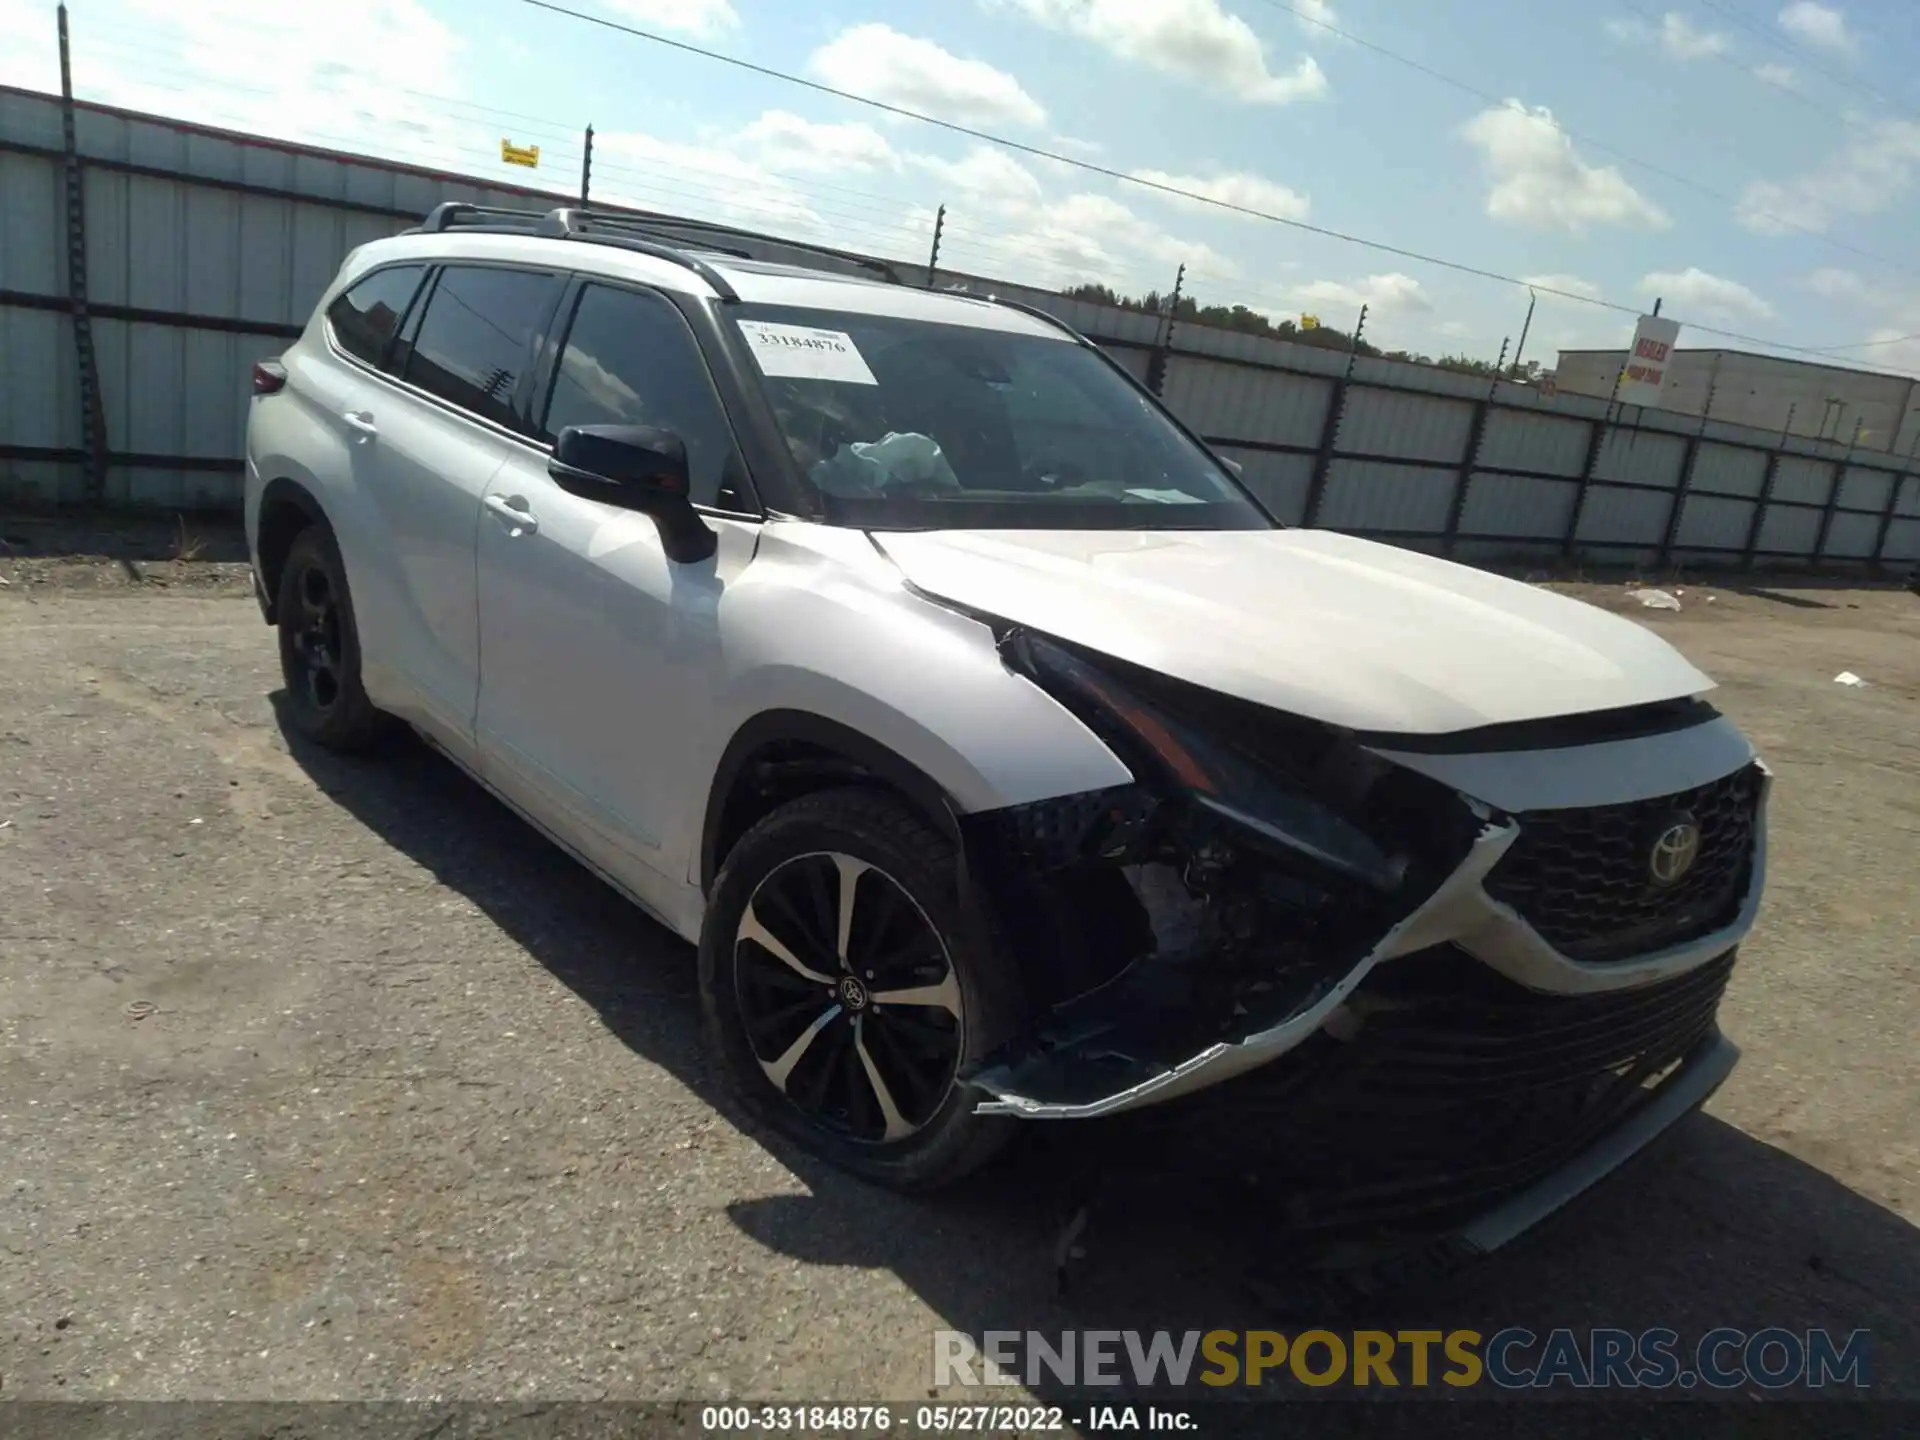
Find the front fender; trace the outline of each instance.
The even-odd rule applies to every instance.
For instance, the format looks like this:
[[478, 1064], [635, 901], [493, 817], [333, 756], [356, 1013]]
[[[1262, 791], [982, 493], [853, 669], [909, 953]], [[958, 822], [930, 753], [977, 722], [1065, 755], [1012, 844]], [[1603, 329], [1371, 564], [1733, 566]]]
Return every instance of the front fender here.
[[714, 708], [716, 725], [694, 743], [689, 783], [696, 786], [675, 808], [696, 881], [704, 815], [727, 748], [741, 728], [769, 711], [801, 712], [864, 736], [922, 775], [962, 814], [1129, 783], [1132, 773], [1098, 737], [1054, 698], [1004, 665], [991, 628], [912, 592], [861, 532], [776, 521], [767, 526], [754, 561], [721, 600], [723, 670]]

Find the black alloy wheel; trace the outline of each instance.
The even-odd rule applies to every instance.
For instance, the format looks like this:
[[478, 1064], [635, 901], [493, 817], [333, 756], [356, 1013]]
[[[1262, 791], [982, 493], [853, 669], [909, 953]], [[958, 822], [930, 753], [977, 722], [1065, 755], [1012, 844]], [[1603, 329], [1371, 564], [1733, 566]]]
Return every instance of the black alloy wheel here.
[[288, 715], [296, 730], [328, 748], [345, 751], [365, 750], [381, 740], [390, 726], [389, 717], [374, 707], [362, 685], [358, 631], [343, 563], [334, 537], [325, 525], [315, 524], [300, 533], [289, 548], [279, 579], [275, 610]]
[[308, 702], [319, 712], [329, 711], [340, 699], [342, 658], [340, 601], [326, 567], [315, 559], [306, 559], [294, 572], [292, 589], [298, 600], [298, 613], [291, 618], [296, 630], [295, 649], [299, 659], [302, 688]]
[[951, 956], [929, 918], [904, 888], [881, 868], [843, 852], [816, 852], [787, 859], [759, 881], [742, 914], [735, 933], [735, 991], [741, 1021], [761, 1070], [775, 1087], [813, 1121], [853, 1141], [869, 1144], [902, 1141], [921, 1130], [939, 1110], [952, 1089], [965, 1042], [961, 995]]
[[964, 877], [952, 835], [900, 798], [875, 786], [804, 794], [761, 818], [731, 847], [710, 892], [700, 941], [700, 985], [710, 1042], [742, 1101], [764, 1122], [806, 1149], [872, 1181], [905, 1191], [938, 1189], [986, 1163], [1018, 1126], [1005, 1116], [979, 1114], [985, 1095], [967, 1078], [1023, 1030], [1025, 1009], [1017, 968], [989, 904]]

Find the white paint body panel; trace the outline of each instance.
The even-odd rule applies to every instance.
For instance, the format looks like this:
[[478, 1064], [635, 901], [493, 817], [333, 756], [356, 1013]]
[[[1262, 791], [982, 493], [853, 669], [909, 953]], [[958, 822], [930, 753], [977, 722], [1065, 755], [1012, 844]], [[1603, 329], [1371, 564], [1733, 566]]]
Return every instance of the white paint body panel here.
[[[1430, 736], [1702, 694], [1713, 683], [1649, 629], [1546, 591], [1405, 550], [1325, 531], [864, 533], [789, 520], [707, 515], [719, 546], [705, 562], [670, 563], [651, 519], [562, 492], [547, 473], [548, 448], [465, 415], [336, 354], [320, 317], [331, 298], [376, 262], [470, 256], [582, 269], [702, 296], [712, 291], [692, 269], [633, 252], [511, 235], [422, 235], [380, 242], [352, 255], [285, 361], [286, 389], [251, 405], [245, 511], [256, 563], [262, 490], [276, 478], [297, 482], [323, 509], [339, 540], [359, 624], [365, 685], [375, 705], [410, 720], [470, 773], [682, 936], [697, 937], [705, 907], [700, 875], [709, 804], [729, 743], [759, 716], [789, 710], [835, 723], [899, 756], [965, 814], [1128, 783], [1130, 771], [1074, 714], [1004, 664], [990, 626], [952, 607], [986, 613], [1259, 705], [1378, 735]], [[1748, 890], [1736, 920], [1718, 934], [1619, 963], [1583, 966], [1560, 954], [1480, 883], [1518, 833], [1515, 821], [1490, 822], [1471, 856], [1424, 906], [1392, 930], [1320, 1002], [1267, 1031], [1206, 1048], [1151, 1083], [1089, 1106], [1043, 1106], [1003, 1093], [987, 1107], [1030, 1116], [1102, 1113], [1171, 1098], [1272, 1060], [1311, 1033], [1375, 965], [1447, 941], [1534, 990], [1580, 995], [1646, 984], [1693, 968], [1741, 941], [1757, 914], [1765, 867], [1764, 807]], [[1443, 747], [1377, 742], [1381, 755], [1510, 814], [1672, 795], [1753, 763], [1753, 750], [1730, 722], [1718, 720], [1673, 734], [1555, 750], [1434, 753]], [[728, 276], [747, 300], [863, 310], [1048, 335], [1044, 321], [968, 298], [740, 267]]]
[[1359, 730], [1429, 734], [1613, 708], [1702, 693], [1714, 684], [1653, 632], [1599, 609], [1532, 586], [1420, 554], [1327, 530], [1214, 532], [924, 532], [879, 534], [876, 541], [920, 589], [1195, 684], [1287, 712]]

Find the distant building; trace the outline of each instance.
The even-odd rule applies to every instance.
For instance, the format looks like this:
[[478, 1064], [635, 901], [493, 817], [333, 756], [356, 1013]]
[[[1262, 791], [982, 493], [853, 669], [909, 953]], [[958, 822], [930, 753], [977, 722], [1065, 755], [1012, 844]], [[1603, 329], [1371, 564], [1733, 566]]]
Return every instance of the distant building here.
[[[1914, 378], [1732, 350], [1682, 348], [1674, 350], [1660, 409], [1705, 416], [1711, 393], [1711, 419], [1812, 438], [1853, 442], [1857, 431], [1859, 449], [1909, 454], [1920, 441], [1920, 395]], [[1626, 356], [1626, 350], [1561, 350], [1555, 379], [1560, 392], [1607, 398]]]

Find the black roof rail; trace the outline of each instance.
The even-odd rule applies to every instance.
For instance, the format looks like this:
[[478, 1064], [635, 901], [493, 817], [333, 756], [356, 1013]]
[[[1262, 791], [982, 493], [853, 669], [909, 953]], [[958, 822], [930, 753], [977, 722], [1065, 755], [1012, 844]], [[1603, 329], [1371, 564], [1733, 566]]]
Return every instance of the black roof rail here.
[[502, 220], [519, 220], [531, 229], [549, 212], [449, 201], [436, 205], [419, 225], [405, 233], [441, 233], [457, 225], [476, 225], [491, 226]]
[[685, 265], [697, 273], [724, 298], [738, 298], [730, 285], [695, 255], [684, 253], [688, 247], [753, 260], [746, 250], [702, 240], [690, 246], [677, 245], [662, 231], [680, 231], [692, 236], [731, 237], [836, 259], [876, 274], [893, 284], [904, 284], [895, 267], [881, 260], [826, 246], [710, 222], [644, 212], [609, 211], [563, 205], [544, 211], [445, 201], [434, 207], [419, 225], [404, 233], [441, 233], [457, 227], [504, 233], [530, 233], [546, 237], [610, 243]]
[[877, 274], [892, 284], [904, 284], [896, 269], [886, 261], [812, 242], [792, 239], [716, 222], [678, 218], [657, 213], [575, 210], [568, 213], [587, 223], [650, 230], [670, 229], [700, 235], [729, 236], [839, 260]]

